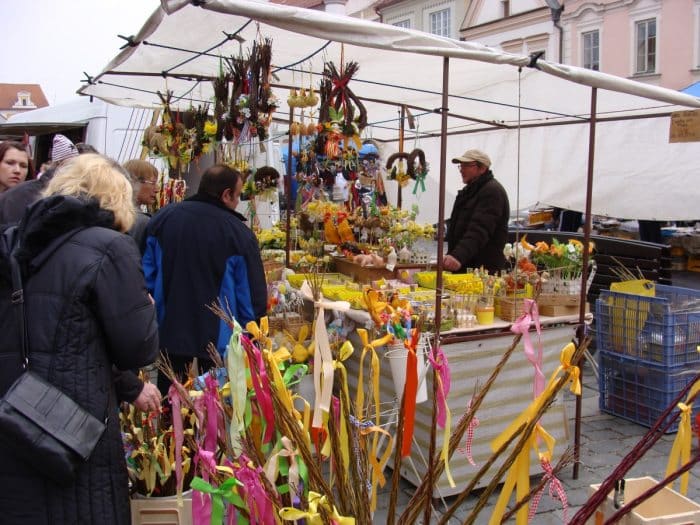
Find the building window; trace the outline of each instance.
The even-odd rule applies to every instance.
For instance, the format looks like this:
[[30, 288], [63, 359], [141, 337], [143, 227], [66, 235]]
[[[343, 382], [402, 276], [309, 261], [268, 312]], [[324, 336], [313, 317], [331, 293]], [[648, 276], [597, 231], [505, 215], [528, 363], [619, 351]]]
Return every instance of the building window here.
[[653, 73], [656, 71], [656, 19], [648, 19], [636, 23], [636, 74]]
[[441, 36], [450, 37], [450, 8], [429, 13], [430, 33]]
[[583, 65], [584, 68], [595, 70], [599, 70], [599, 31], [597, 30], [582, 33]]
[[510, 14], [510, 1], [508, 0], [502, 0], [503, 14], [504, 18], [509, 16]]
[[405, 19], [397, 22], [393, 23], [393, 25], [398, 27], [411, 29], [411, 26], [410, 19]]

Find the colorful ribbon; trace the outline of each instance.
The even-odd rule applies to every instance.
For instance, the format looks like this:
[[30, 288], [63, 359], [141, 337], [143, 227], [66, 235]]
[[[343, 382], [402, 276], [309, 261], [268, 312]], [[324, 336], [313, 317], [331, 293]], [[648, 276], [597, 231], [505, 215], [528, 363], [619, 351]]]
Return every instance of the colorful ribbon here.
[[245, 353], [241, 342], [242, 328], [234, 319], [232, 335], [227, 346], [226, 357], [226, 365], [229, 379], [228, 388], [232, 409], [229, 430], [230, 441], [235, 456], [238, 457], [242, 451], [242, 438], [245, 434], [245, 428], [244, 417], [247, 398], [246, 366]]
[[[274, 414], [272, 400], [270, 392], [270, 383], [265, 366], [262, 351], [258, 348], [243, 334], [241, 338], [247, 353], [252, 384], [255, 391], [257, 401], [260, 408], [261, 414], [265, 422], [265, 428], [262, 440], [263, 444], [271, 442], [274, 432]], [[252, 320], [246, 325], [246, 329], [252, 333], [257, 326]]]
[[317, 428], [322, 428], [323, 413], [329, 413], [333, 384], [333, 360], [325, 322], [325, 310], [328, 309], [343, 312], [350, 310], [350, 303], [346, 301], [324, 301], [322, 296], [316, 301], [308, 281], [304, 281], [300, 290], [302, 296], [314, 303], [315, 311], [315, 322], [314, 337], [316, 348], [314, 355], [314, 384], [316, 393], [312, 427]]
[[450, 381], [451, 376], [448, 361], [443, 351], [440, 347], [435, 350], [435, 359], [430, 351], [427, 352], [429, 360], [436, 372], [437, 383], [437, 422], [440, 427], [444, 429], [443, 436], [443, 444], [440, 458], [444, 461], [446, 477], [451, 487], [456, 486], [451, 474], [449, 466], [449, 444], [451, 432], [451, 414], [447, 400], [451, 386]]
[[426, 192], [425, 181], [427, 174], [426, 170], [422, 172], [416, 174], [414, 187], [412, 193], [413, 195], [417, 195], [417, 191], [420, 189], [421, 192]]
[[[541, 438], [546, 445], [551, 457], [554, 447], [554, 440], [538, 423], [512, 465], [493, 512], [489, 525], [493, 525], [500, 522], [513, 489], [516, 488], [516, 500], [522, 500], [529, 492], [529, 480], [530, 448], [538, 449], [537, 444]], [[498, 436], [491, 443], [491, 448], [495, 452], [514, 436], [523, 424], [529, 424], [540, 410], [546, 399], [551, 398], [558, 378], [561, 373], [569, 373], [568, 380], [571, 384], [571, 391], [577, 395], [581, 394], [580, 375], [579, 368], [571, 363], [571, 359], [575, 350], [574, 343], [569, 343], [562, 350], [560, 354], [560, 366], [553, 372], [547, 385], [542, 393]], [[516, 518], [516, 525], [527, 525], [528, 511], [527, 506], [523, 506], [518, 512]]]
[[[680, 420], [677, 434], [672, 447], [667, 465], [665, 476], [668, 476], [690, 461], [692, 439], [691, 416], [692, 403], [691, 399], [700, 391], [700, 381], [696, 381], [691, 388], [685, 402], [677, 405], [680, 410]], [[689, 479], [689, 473], [685, 472], [680, 477], [680, 491], [683, 495], [687, 494]], [[673, 489], [673, 483], [668, 486]]]
[[325, 496], [310, 490], [308, 501], [308, 511], [302, 510], [291, 507], [285, 507], [279, 510], [279, 514], [280, 518], [286, 521], [294, 521], [304, 519], [307, 525], [322, 525], [325, 523], [322, 518], [319, 509], [323, 508], [326, 513], [330, 516], [331, 522], [335, 525], [355, 525], [355, 519], [352, 517], [345, 517], [340, 515], [335, 507], [330, 504]]
[[543, 477], [545, 483], [539, 491], [532, 497], [532, 501], [527, 520], [532, 521], [536, 513], [540, 501], [546, 487], [548, 484], [550, 497], [555, 498], [560, 500], [562, 504], [563, 519], [563, 523], [568, 523], [568, 499], [565, 490], [561, 481], [554, 475], [551, 463], [544, 453], [540, 457], [540, 461], [542, 468], [545, 473]]
[[[534, 367], [533, 398], [535, 398], [541, 394], [544, 389], [545, 379], [542, 369], [543, 351], [541, 339], [541, 328], [537, 303], [532, 299], [524, 299], [524, 313], [513, 324], [510, 329], [513, 333], [522, 334], [524, 349], [524, 354]], [[537, 349], [534, 348], [530, 337], [530, 326], [534, 322], [538, 338], [538, 342]]]
[[175, 461], [176, 483], [176, 490], [178, 498], [178, 506], [182, 506], [182, 495], [184, 476], [183, 478], [182, 457], [182, 451], [184, 440], [184, 432], [182, 419], [180, 391], [174, 385], [170, 385], [168, 392], [168, 396], [171, 407], [172, 421], [175, 446]]
[[410, 456], [412, 445], [415, 421], [415, 412], [418, 382], [417, 371], [417, 360], [416, 349], [420, 333], [417, 329], [413, 328], [411, 337], [404, 344], [407, 350], [406, 378], [404, 388], [403, 400], [404, 416], [404, 428], [402, 442], [401, 458]]
[[[472, 466], [477, 466], [473, 458], [472, 453], [472, 446], [475, 429], [479, 426], [480, 422], [478, 418], [474, 415], [470, 421], [466, 430], [466, 437], [465, 446], [459, 449], [464, 452], [469, 462]], [[470, 399], [467, 408], [467, 413], [471, 411], [472, 403], [472, 399]]]

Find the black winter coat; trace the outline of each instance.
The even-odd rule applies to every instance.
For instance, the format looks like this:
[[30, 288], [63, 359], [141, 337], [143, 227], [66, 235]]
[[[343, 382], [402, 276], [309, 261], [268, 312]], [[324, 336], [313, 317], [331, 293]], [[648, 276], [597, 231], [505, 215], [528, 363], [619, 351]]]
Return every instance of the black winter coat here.
[[[110, 415], [107, 429], [89, 460], [79, 471], [77, 481], [70, 486], [57, 486], [13, 456], [10, 450], [0, 445], [0, 521], [4, 523], [43, 524], [130, 524], [127, 473], [117, 414], [116, 398], [111, 375], [112, 364], [121, 369], [142, 367], [157, 358], [158, 342], [155, 309], [147, 294], [139, 262], [139, 253], [131, 238], [112, 229], [113, 214], [99, 208], [95, 201], [86, 202], [70, 197], [53, 196], [39, 201], [30, 207], [15, 233], [22, 247], [18, 257], [23, 270], [26, 314], [29, 334], [30, 368], [53, 383], [98, 418]], [[20, 342], [14, 310], [10, 302], [11, 283], [7, 255], [10, 243], [10, 232], [5, 231], [0, 240], [0, 395], [20, 374]]]
[[506, 261], [503, 251], [507, 239], [510, 210], [508, 196], [502, 185], [494, 178], [493, 173], [489, 170], [459, 191], [455, 200], [446, 237], [448, 245], [448, 253], [462, 263], [460, 272], [464, 272], [466, 268], [478, 268], [482, 266], [493, 273], [506, 268]]

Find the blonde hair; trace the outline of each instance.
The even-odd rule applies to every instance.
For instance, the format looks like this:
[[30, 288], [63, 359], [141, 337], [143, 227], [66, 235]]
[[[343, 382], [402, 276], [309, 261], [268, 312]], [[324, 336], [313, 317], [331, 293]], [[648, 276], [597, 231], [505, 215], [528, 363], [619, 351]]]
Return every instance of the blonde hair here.
[[116, 161], [98, 154], [83, 154], [69, 160], [60, 166], [44, 191], [44, 196], [59, 195], [94, 198], [98, 201], [101, 208], [113, 212], [115, 219], [115, 227], [123, 232], [128, 231], [133, 225], [135, 218], [135, 210], [132, 201], [132, 188], [126, 172]]

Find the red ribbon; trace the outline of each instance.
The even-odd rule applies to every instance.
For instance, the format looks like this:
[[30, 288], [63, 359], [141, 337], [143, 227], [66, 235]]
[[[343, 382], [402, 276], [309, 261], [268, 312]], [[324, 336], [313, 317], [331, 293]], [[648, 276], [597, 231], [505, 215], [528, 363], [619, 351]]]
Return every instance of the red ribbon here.
[[532, 521], [546, 486], [549, 485], [549, 494], [552, 498], [561, 500], [563, 511], [563, 523], [568, 523], [568, 502], [565, 490], [560, 480], [554, 476], [553, 469], [549, 460], [545, 458], [541, 458], [541, 466], [545, 473], [543, 477], [546, 481], [540, 490], [533, 496], [530, 510], [528, 516], [528, 521]]
[[[543, 351], [541, 339], [541, 327], [539, 318], [539, 314], [536, 302], [532, 299], [524, 299], [524, 313], [513, 324], [510, 329], [513, 333], [522, 334], [525, 355], [529, 361], [533, 364], [535, 371], [533, 385], [533, 398], [537, 398], [543, 392], [545, 384], [545, 378], [542, 369]], [[533, 322], [535, 323], [535, 328], [538, 335], [538, 344], [536, 350], [533, 346], [529, 333], [530, 327]]]

